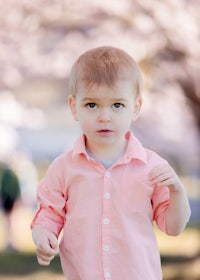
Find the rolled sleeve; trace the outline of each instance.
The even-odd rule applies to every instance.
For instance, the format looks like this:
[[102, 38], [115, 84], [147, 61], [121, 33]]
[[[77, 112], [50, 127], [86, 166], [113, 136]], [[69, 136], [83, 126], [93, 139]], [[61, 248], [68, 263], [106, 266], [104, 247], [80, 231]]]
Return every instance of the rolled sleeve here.
[[155, 187], [154, 193], [153, 195], [152, 202], [154, 214], [153, 220], [155, 221], [159, 229], [164, 232], [167, 233], [166, 220], [166, 213], [168, 209], [169, 205], [169, 189], [166, 187], [161, 187], [163, 188], [157, 187]]
[[66, 209], [66, 198], [63, 192], [64, 187], [63, 185], [64, 183], [62, 178], [59, 173], [61, 172], [59, 168], [58, 163], [53, 163], [49, 168], [47, 172], [46, 176], [38, 185], [37, 193], [37, 197], [39, 204], [39, 208], [35, 215], [33, 220], [31, 224], [32, 229], [37, 226], [41, 226], [47, 228], [57, 236], [58, 236], [60, 232], [63, 227], [65, 217]]

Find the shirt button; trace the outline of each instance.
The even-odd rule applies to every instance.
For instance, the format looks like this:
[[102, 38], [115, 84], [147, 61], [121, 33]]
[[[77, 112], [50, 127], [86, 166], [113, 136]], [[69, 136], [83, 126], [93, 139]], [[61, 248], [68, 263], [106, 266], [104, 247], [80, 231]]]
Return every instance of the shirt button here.
[[106, 198], [104, 199], [110, 199], [110, 193], [105, 193], [104, 197]]
[[111, 273], [109, 272], [105, 272], [105, 278], [108, 279], [111, 277]]
[[110, 176], [110, 172], [107, 171], [105, 174], [105, 175], [108, 179]]
[[103, 247], [104, 252], [108, 252], [110, 248], [108, 247], [110, 246], [106, 245]]
[[104, 226], [105, 225], [109, 224], [109, 219], [105, 218], [103, 221]]

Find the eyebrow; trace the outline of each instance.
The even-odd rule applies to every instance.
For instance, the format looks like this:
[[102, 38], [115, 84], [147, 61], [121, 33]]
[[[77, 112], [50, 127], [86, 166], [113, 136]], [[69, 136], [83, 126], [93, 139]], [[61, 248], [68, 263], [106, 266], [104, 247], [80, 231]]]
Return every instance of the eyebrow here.
[[[99, 98], [95, 97], [93, 98], [87, 97], [83, 98], [81, 101], [82, 103], [87, 102], [97, 102], [103, 98]], [[128, 102], [128, 100], [124, 98], [114, 98], [110, 100], [114, 103], [123, 102]]]
[[81, 102], [87, 102], [92, 101], [97, 98], [90, 98], [86, 97], [82, 99], [81, 98]]

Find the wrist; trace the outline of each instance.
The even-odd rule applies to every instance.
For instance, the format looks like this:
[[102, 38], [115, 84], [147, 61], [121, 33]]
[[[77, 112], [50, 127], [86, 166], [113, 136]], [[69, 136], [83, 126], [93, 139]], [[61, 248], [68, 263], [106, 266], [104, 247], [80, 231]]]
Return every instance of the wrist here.
[[47, 235], [51, 232], [49, 230], [41, 226], [38, 226], [32, 229], [32, 237], [35, 244], [36, 245], [37, 245], [40, 238], [45, 235]]

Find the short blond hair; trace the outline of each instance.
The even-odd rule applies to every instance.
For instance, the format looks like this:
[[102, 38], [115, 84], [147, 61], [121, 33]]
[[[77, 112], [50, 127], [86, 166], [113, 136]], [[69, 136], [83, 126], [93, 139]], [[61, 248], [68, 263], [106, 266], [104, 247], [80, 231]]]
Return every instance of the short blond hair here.
[[118, 79], [130, 79], [133, 83], [133, 87], [136, 97], [141, 96], [141, 88], [142, 80], [140, 71], [138, 66], [134, 59], [131, 56], [121, 49], [109, 46], [100, 46], [102, 47], [95, 48], [85, 52], [77, 59], [72, 67], [69, 79], [70, 90], [70, 94], [74, 96], [76, 95], [79, 83], [81, 83], [88, 88], [94, 85], [100, 86], [105, 85], [110, 87], [114, 86]]

